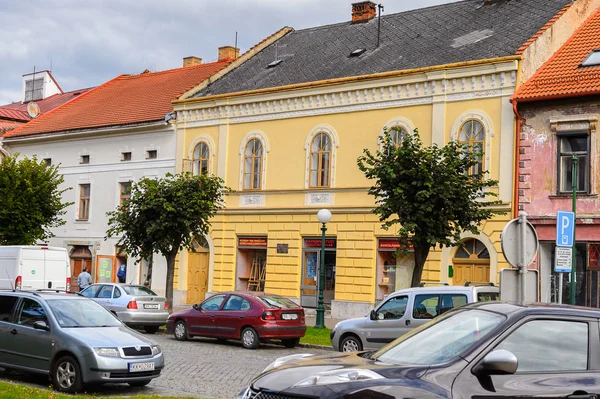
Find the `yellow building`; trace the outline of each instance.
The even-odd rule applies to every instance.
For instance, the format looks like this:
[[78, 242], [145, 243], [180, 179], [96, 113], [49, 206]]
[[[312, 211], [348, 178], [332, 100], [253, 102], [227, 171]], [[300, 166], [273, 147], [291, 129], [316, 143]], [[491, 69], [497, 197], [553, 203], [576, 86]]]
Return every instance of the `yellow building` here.
[[[333, 317], [342, 318], [366, 314], [374, 303], [392, 291], [409, 286], [413, 263], [412, 257], [396, 259], [393, 252], [397, 246], [393, 231], [384, 231], [372, 210], [375, 200], [366, 193], [371, 184], [357, 168], [357, 159], [365, 148], [376, 150], [385, 127], [398, 126], [410, 133], [417, 127], [426, 146], [456, 140], [482, 145], [485, 152], [482, 167], [500, 184], [494, 189], [504, 204], [499, 208], [507, 213], [482, 224], [480, 236], [464, 235], [465, 249], [447, 248], [430, 252], [423, 277], [425, 281], [462, 284], [466, 281], [498, 281], [498, 270], [508, 266], [500, 250], [500, 232], [512, 217], [515, 148], [514, 115], [509, 99], [520, 81], [527, 78], [576, 28], [571, 22], [582, 20], [590, 13], [587, 1], [551, 0], [539, 5], [537, 0], [514, 2], [460, 2], [384, 16], [379, 31], [373, 2], [354, 3], [352, 22], [296, 31], [289, 29], [283, 31], [260, 51], [217, 80], [194, 88], [176, 102], [179, 168], [218, 175], [236, 192], [227, 197], [226, 209], [215, 218], [203, 252], [181, 256], [176, 284], [183, 302], [195, 303], [210, 293], [232, 290], [262, 290], [287, 296], [307, 307], [315, 307], [321, 240], [317, 211], [325, 207], [334, 214], [327, 226], [325, 261], [325, 297]], [[513, 20], [526, 11], [529, 17], [520, 19], [515, 31]]]

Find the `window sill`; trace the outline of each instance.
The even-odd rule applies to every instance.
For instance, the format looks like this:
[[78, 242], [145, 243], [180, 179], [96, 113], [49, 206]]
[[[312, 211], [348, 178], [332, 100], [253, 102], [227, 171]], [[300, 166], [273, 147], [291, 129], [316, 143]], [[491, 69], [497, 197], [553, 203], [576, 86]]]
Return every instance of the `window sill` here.
[[89, 219], [76, 219], [73, 221], [77, 224], [89, 224], [91, 223]]
[[[572, 193], [566, 193], [562, 194], [557, 194], [549, 195], [548, 198], [551, 199], [561, 199], [572, 198]], [[598, 198], [598, 194], [578, 193], [577, 194], [577, 198], [589, 198], [591, 199]]]

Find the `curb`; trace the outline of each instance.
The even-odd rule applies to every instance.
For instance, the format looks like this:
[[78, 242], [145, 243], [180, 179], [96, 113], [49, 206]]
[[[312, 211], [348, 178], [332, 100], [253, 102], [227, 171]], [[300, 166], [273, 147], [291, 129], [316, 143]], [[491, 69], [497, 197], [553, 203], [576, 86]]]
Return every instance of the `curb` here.
[[299, 343], [297, 347], [307, 348], [318, 349], [333, 351], [333, 348], [330, 346], [317, 345], [313, 344]]

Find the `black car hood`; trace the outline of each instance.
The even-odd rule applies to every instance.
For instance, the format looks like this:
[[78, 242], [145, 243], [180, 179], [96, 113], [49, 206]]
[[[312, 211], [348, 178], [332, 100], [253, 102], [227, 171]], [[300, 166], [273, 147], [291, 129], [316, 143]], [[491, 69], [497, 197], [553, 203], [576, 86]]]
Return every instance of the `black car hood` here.
[[[379, 374], [387, 379], [404, 380], [417, 380], [427, 371], [427, 367], [406, 367], [384, 363], [360, 355], [356, 353], [338, 353], [330, 355], [313, 356], [292, 362], [268, 371], [258, 376], [252, 384], [255, 389], [278, 391], [291, 391], [300, 392], [304, 387], [291, 387], [305, 379], [327, 371], [350, 369], [366, 369]], [[339, 384], [324, 385], [321, 387], [329, 387], [334, 390], [336, 385], [347, 385], [347, 383]], [[385, 380], [371, 380], [381, 382]], [[357, 384], [364, 384], [362, 381]]]

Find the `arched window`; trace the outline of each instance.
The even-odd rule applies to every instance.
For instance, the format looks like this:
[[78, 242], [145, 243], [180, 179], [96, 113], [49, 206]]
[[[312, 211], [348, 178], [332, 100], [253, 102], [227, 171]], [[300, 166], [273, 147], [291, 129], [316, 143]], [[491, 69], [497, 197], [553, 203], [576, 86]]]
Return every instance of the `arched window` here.
[[400, 126], [394, 126], [389, 130], [390, 138], [395, 147], [398, 148], [401, 144], [404, 138], [405, 136], [406, 138], [407, 131], [404, 127]]
[[332, 150], [332, 142], [330, 136], [325, 133], [319, 133], [312, 140], [310, 151], [310, 187], [330, 187]]
[[205, 142], [200, 142], [195, 146], [193, 154], [193, 175], [203, 174], [205, 175], [209, 173], [209, 166], [210, 152], [208, 144]]
[[[475, 119], [469, 119], [463, 123], [460, 129], [458, 140], [460, 145], [469, 145], [469, 152], [475, 152], [481, 154], [483, 154], [485, 146], [485, 129], [482, 123]], [[470, 171], [470, 175], [478, 175], [482, 173], [484, 169], [483, 155], [480, 155], [478, 164], [473, 166]]]
[[263, 158], [263, 145], [259, 139], [254, 138], [249, 141], [248, 142], [245, 148], [244, 157], [244, 182], [243, 186], [244, 190], [260, 190], [262, 182], [262, 175], [261, 177]]
[[463, 247], [459, 247], [456, 253], [455, 258], [462, 259], [489, 259], [490, 255], [488, 250], [482, 242], [476, 239], [468, 239], [463, 242]]

